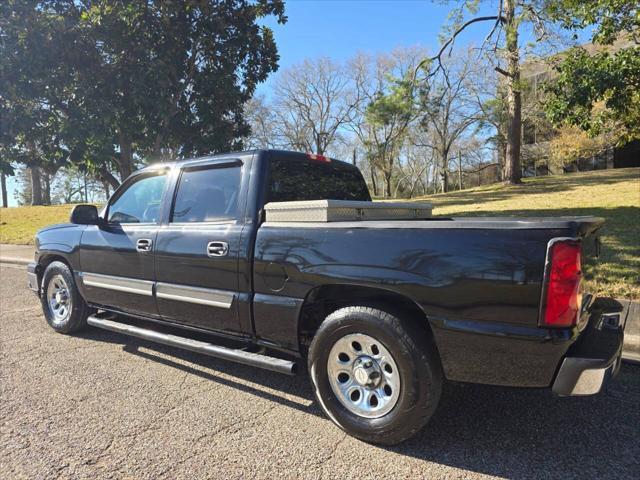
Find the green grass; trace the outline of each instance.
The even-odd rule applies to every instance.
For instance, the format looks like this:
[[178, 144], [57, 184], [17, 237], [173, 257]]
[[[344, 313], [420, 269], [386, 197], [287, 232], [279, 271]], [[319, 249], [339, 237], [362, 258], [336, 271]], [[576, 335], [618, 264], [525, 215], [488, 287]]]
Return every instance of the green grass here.
[[33, 244], [35, 234], [37, 230], [47, 225], [58, 223], [64, 223], [69, 221], [69, 216], [73, 205], [53, 205], [55, 206], [13, 207], [0, 209], [0, 243], [9, 244]]
[[[596, 280], [601, 294], [622, 298], [640, 299], [640, 168], [630, 169], [610, 170], [528, 179], [520, 186], [507, 186], [498, 184], [472, 189], [424, 197], [434, 204], [435, 215], [530, 216], [595, 215], [607, 219], [602, 235], [603, 250]], [[0, 209], [0, 243], [31, 244], [36, 231], [43, 226], [67, 221], [72, 205], [63, 206], [27, 207]]]
[[592, 215], [606, 218], [602, 234], [603, 248], [595, 280], [600, 294], [620, 298], [640, 299], [640, 168], [634, 168], [569, 174], [560, 176], [526, 179], [521, 186], [509, 186], [498, 184], [472, 189], [422, 197], [434, 204], [434, 215], [470, 216], [474, 215], [489, 216], [529, 216]]

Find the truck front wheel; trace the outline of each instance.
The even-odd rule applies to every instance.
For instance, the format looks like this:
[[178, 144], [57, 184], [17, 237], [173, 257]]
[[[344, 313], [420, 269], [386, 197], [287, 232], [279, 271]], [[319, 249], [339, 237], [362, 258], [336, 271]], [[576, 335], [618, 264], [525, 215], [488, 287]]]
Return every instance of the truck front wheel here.
[[351, 306], [336, 311], [326, 318], [315, 335], [310, 347], [308, 361], [310, 374], [317, 399], [322, 409], [338, 426], [351, 435], [368, 442], [390, 445], [402, 442], [417, 433], [429, 420], [437, 407], [442, 387], [442, 371], [439, 359], [429, 332], [408, 318], [377, 308], [362, 306]]
[[43, 275], [41, 301], [44, 315], [49, 325], [56, 331], [60, 333], [73, 333], [87, 326], [86, 320], [89, 313], [89, 308], [77, 289], [71, 270], [64, 262], [54, 261], [48, 265]]

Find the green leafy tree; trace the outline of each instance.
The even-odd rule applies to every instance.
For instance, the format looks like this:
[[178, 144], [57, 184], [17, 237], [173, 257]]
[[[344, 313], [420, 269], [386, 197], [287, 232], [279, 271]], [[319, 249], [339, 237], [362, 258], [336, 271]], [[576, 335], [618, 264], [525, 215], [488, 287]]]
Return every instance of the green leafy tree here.
[[416, 112], [415, 107], [415, 93], [411, 77], [406, 77], [400, 80], [391, 80], [387, 91], [378, 91], [373, 100], [366, 109], [365, 118], [369, 127], [369, 135], [363, 142], [367, 152], [368, 160], [376, 166], [382, 173], [384, 180], [384, 190], [385, 198], [392, 198], [392, 179], [394, 172], [396, 159], [407, 135], [410, 123], [415, 119]]
[[636, 1], [624, 0], [547, 0], [545, 7], [551, 19], [560, 23], [565, 29], [578, 30], [595, 26], [592, 36], [593, 42], [601, 44], [611, 44], [624, 32], [630, 35], [637, 44], [640, 32], [638, 28], [640, 24], [640, 7]]
[[[115, 1], [91, 1], [78, 9], [75, 2], [69, 3], [69, 15], [77, 16], [76, 31], [84, 54], [76, 64], [80, 89], [85, 100], [86, 117], [95, 120], [97, 129], [103, 131], [115, 148], [114, 157], [121, 179], [131, 173], [136, 158], [161, 159], [176, 156], [203, 154], [236, 148], [249, 131], [243, 116], [244, 105], [251, 97], [258, 83], [265, 80], [269, 73], [277, 69], [278, 56], [271, 29], [257, 25], [256, 21], [268, 15], [275, 15], [281, 23], [285, 21], [283, 0], [261, 0], [257, 2], [238, 0], [225, 2]], [[97, 146], [105, 143], [98, 137]]]
[[[283, 0], [176, 1], [162, 0], [96, 0], [20, 1], [8, 0], [0, 5], [3, 40], [0, 46], [0, 95], [4, 118], [9, 118], [3, 137], [19, 155], [16, 159], [39, 173], [42, 162], [61, 158], [95, 173], [115, 187], [141, 162], [215, 152], [239, 147], [250, 129], [243, 117], [243, 109], [258, 84], [277, 68], [278, 55], [272, 31], [258, 22], [270, 14], [282, 23], [286, 21]], [[48, 145], [58, 145], [61, 150], [54, 155], [44, 148]]]
[[613, 132], [618, 143], [640, 138], [640, 8], [637, 2], [617, 0], [557, 0], [549, 3], [550, 15], [567, 28], [574, 29], [593, 27], [592, 41], [602, 48], [592, 55], [583, 48], [574, 48], [563, 54], [556, 67], [557, 77], [550, 85], [548, 99], [545, 104], [546, 114], [556, 126], [567, 124], [579, 127], [593, 137]]
[[0, 30], [2, 37], [0, 44], [0, 114], [2, 118], [0, 125], [0, 147], [3, 163], [21, 163], [28, 167], [31, 177], [31, 203], [35, 205], [50, 202], [50, 185], [49, 180], [66, 160], [67, 150], [60, 136], [64, 129], [60, 113], [51, 100], [59, 96], [66, 87], [66, 76], [56, 65], [56, 59], [62, 52], [57, 32], [64, 32], [64, 20], [54, 14], [46, 14], [36, 8], [36, 2], [30, 2], [9, 0], [0, 5]]

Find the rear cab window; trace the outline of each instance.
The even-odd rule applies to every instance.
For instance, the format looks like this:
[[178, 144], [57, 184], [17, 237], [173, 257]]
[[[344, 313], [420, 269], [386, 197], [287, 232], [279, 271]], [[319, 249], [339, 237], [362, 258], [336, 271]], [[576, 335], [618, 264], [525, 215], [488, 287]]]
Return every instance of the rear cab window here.
[[270, 168], [267, 201], [272, 202], [304, 201], [309, 200], [339, 200], [370, 201], [371, 199], [366, 183], [360, 171], [354, 166], [338, 161], [331, 161], [327, 162], [293, 158], [276, 158], [270, 158]]

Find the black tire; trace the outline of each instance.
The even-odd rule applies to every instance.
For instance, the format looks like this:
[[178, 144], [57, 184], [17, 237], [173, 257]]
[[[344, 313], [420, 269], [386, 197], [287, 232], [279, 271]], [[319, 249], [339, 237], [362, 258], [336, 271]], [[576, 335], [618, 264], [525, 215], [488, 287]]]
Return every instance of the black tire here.
[[[69, 267], [65, 263], [58, 261], [53, 261], [45, 270], [42, 280], [41, 302], [45, 318], [48, 324], [56, 331], [60, 333], [69, 334], [79, 331], [87, 326], [86, 320], [90, 310], [77, 288], [75, 282], [73, 275]], [[57, 318], [53, 308], [50, 304], [50, 294], [54, 286], [52, 286], [52, 279], [62, 279], [66, 288], [70, 305], [66, 313], [63, 318]]]
[[[406, 315], [390, 313], [392, 309], [363, 306], [352, 306], [336, 310], [324, 320], [313, 339], [309, 350], [308, 365], [316, 397], [322, 409], [339, 427], [352, 436], [371, 443], [390, 445], [399, 443], [411, 437], [424, 427], [435, 411], [441, 395], [443, 377], [441, 365], [434, 343], [428, 330]], [[364, 334], [380, 342], [392, 356], [397, 367], [401, 388], [395, 404], [389, 412], [378, 418], [367, 418], [351, 411], [338, 399], [330, 383], [328, 363], [331, 350], [338, 341], [351, 334]]]

